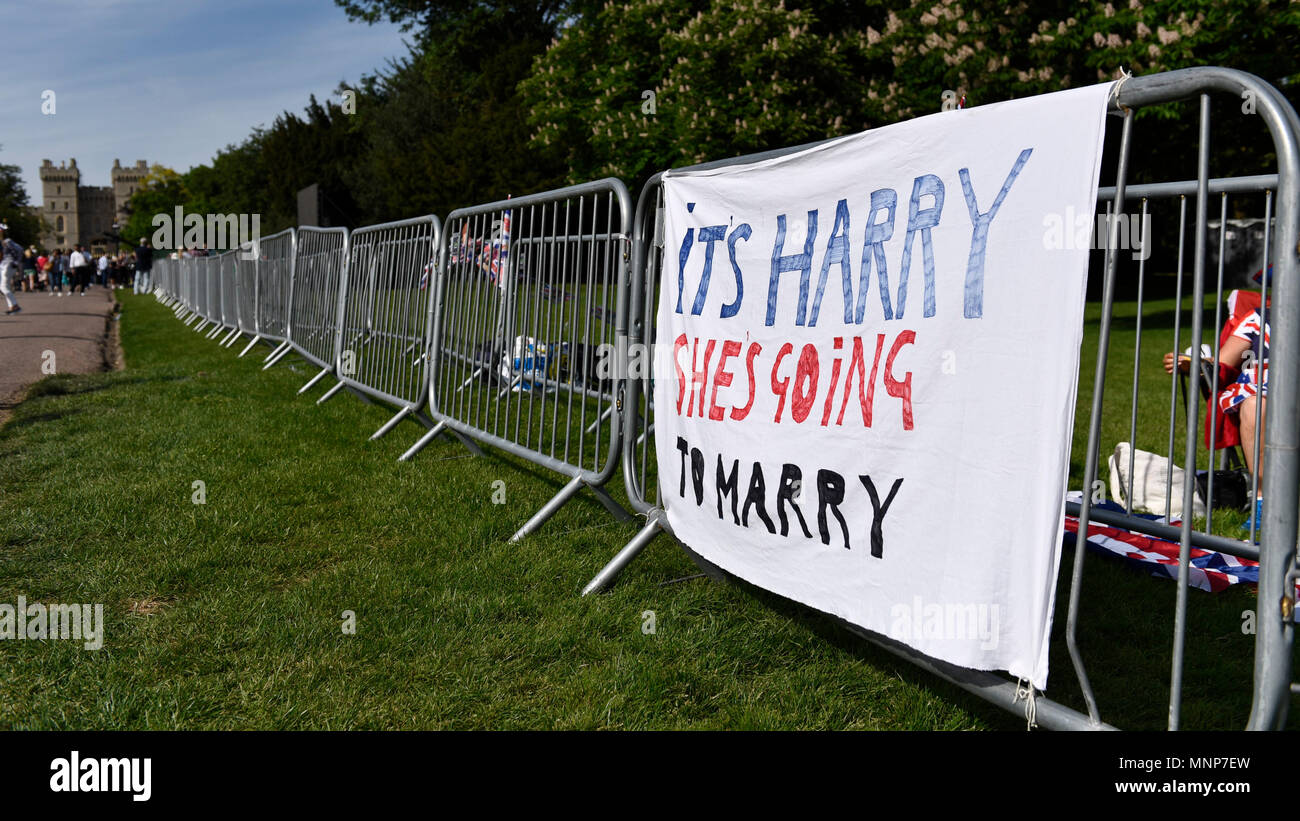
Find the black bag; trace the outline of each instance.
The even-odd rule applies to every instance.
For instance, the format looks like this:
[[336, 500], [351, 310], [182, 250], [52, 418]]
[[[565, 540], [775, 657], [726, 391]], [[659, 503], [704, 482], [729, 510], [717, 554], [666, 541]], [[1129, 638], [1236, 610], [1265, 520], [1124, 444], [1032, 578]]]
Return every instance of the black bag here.
[[[1220, 509], [1246, 510], [1250, 499], [1250, 476], [1245, 470], [1215, 470], [1214, 475], [1214, 496], [1211, 507]], [[1207, 501], [1208, 471], [1198, 471], [1196, 477], [1197, 494], [1203, 501]]]

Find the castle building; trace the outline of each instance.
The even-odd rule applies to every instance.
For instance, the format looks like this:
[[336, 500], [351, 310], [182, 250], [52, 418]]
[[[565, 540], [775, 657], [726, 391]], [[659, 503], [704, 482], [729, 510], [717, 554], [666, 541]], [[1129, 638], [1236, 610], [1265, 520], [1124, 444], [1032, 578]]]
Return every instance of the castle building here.
[[67, 248], [79, 243], [95, 252], [115, 250], [116, 246], [108, 236], [115, 222], [121, 224], [127, 220], [126, 205], [150, 171], [145, 160], [138, 160], [133, 168], [123, 168], [119, 160], [115, 160], [111, 175], [112, 186], [81, 186], [80, 173], [74, 158], [57, 166], [46, 158], [40, 169], [42, 188], [41, 215], [48, 224], [49, 232], [40, 238], [41, 249]]

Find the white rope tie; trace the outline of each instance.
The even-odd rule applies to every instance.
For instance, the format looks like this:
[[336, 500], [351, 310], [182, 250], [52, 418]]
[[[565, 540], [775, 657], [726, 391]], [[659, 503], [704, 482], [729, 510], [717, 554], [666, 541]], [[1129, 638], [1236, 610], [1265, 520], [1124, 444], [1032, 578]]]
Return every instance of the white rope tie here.
[[1032, 684], [1026, 687], [1024, 679], [1018, 679], [1016, 692], [1014, 700], [1018, 702], [1023, 699], [1026, 701], [1025, 714], [1027, 722], [1027, 730], [1033, 729], [1037, 727], [1036, 718], [1036, 691]]
[[1133, 74], [1120, 67], [1120, 77], [1115, 82], [1112, 88], [1110, 96], [1119, 108], [1127, 113], [1130, 110], [1125, 106], [1119, 103], [1119, 95], [1124, 84], [1133, 77]]

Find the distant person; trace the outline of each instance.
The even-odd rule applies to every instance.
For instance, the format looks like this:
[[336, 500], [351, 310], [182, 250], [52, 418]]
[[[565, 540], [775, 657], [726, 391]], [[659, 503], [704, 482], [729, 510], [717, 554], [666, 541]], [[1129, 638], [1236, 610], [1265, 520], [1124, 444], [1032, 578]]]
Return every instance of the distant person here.
[[150, 279], [153, 257], [153, 251], [150, 247], [147, 238], [142, 238], [136, 247], [134, 256], [135, 260], [134, 294], [149, 293]]
[[49, 277], [48, 264], [49, 260], [48, 255], [42, 253], [37, 256], [36, 263], [38, 274], [38, 281], [41, 287], [48, 292], [49, 288]]
[[36, 257], [34, 249], [29, 248], [24, 251], [22, 262], [22, 283], [24, 292], [33, 292], [36, 288]]
[[[1240, 527], [1244, 531], [1261, 531], [1264, 488], [1262, 472], [1263, 453], [1257, 453], [1254, 446], [1257, 434], [1256, 416], [1258, 412], [1260, 439], [1267, 418], [1270, 328], [1257, 309], [1244, 316], [1221, 346], [1218, 362], [1228, 367], [1228, 373], [1237, 375], [1227, 385], [1221, 385], [1217, 398], [1219, 409], [1223, 414], [1235, 414], [1242, 449], [1248, 471], [1256, 478], [1258, 489], [1251, 517]], [[1190, 357], [1177, 357], [1172, 352], [1165, 354], [1163, 362], [1166, 373], [1190, 370]]]
[[89, 279], [91, 266], [90, 256], [84, 250], [83, 245], [76, 244], [70, 257], [69, 264], [73, 272], [72, 291], [80, 287], [80, 295], [84, 296]]
[[21, 307], [13, 297], [12, 284], [13, 277], [21, 270], [24, 249], [7, 235], [8, 227], [0, 222], [0, 270], [0, 294], [4, 297], [6, 304], [6, 315], [15, 314], [21, 311]]
[[67, 249], [58, 249], [56, 253], [55, 270], [55, 276], [58, 290], [57, 294], [60, 298], [66, 292], [70, 293], [71, 278], [72, 272], [69, 263], [70, 258]]
[[97, 270], [99, 283], [101, 287], [108, 288], [109, 279], [108, 276], [110, 260], [108, 254], [106, 253], [99, 256], [97, 262]]
[[49, 292], [51, 296], [61, 296], [61, 278], [62, 274], [60, 258], [61, 249], [55, 248], [50, 253], [47, 259], [47, 263], [48, 273], [47, 277]]

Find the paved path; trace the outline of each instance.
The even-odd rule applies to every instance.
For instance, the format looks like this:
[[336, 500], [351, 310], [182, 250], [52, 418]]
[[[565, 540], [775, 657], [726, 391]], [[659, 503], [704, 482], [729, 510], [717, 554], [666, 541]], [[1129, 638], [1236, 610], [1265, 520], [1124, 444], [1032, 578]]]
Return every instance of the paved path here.
[[110, 331], [112, 310], [114, 305], [113, 292], [95, 285], [83, 295], [50, 296], [47, 292], [15, 292], [14, 296], [24, 310], [14, 315], [0, 314], [0, 425], [4, 422], [29, 385], [46, 376], [42, 369], [46, 351], [54, 351], [54, 365], [58, 374], [86, 373], [107, 370], [115, 366], [117, 355]]

